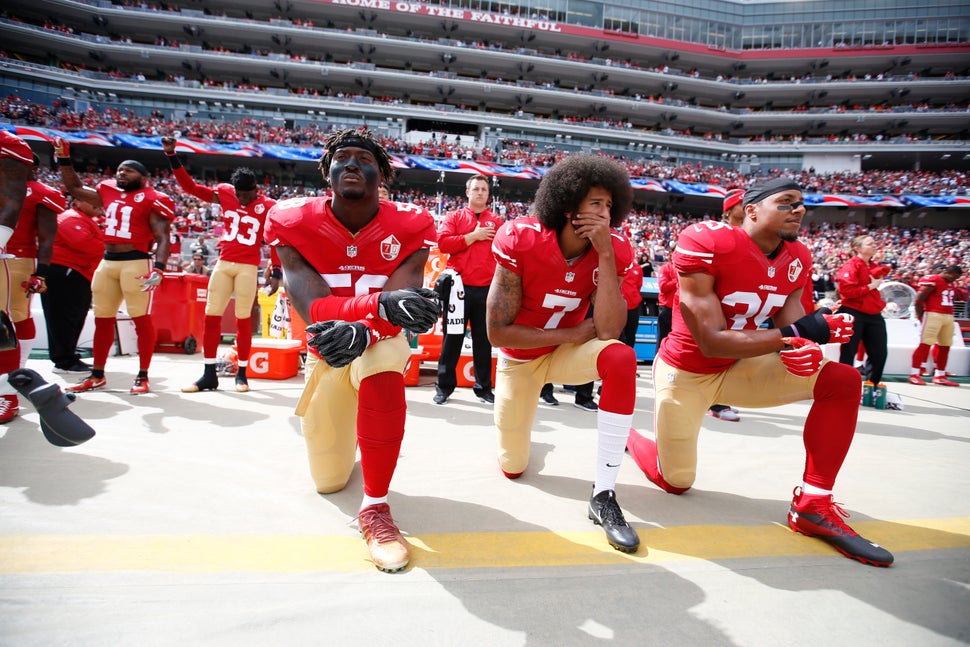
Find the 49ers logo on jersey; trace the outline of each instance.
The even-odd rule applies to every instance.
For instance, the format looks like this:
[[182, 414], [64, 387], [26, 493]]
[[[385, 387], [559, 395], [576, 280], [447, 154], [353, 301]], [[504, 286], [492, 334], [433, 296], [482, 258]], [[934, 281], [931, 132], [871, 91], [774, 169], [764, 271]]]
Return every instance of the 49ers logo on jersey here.
[[401, 249], [401, 242], [392, 234], [380, 242], [380, 253], [383, 258], [388, 261], [393, 261], [399, 256]]
[[788, 278], [789, 282], [794, 283], [798, 280], [804, 268], [802, 262], [797, 258], [791, 262], [788, 267]]

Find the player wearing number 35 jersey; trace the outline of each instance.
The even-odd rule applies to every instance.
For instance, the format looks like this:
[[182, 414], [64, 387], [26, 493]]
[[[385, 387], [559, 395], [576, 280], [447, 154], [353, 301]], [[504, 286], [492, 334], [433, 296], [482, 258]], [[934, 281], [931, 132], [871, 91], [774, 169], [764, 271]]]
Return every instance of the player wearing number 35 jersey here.
[[170, 224], [175, 215], [174, 203], [170, 197], [147, 186], [148, 169], [136, 160], [124, 160], [117, 168], [115, 178], [100, 182], [95, 188], [85, 187], [72, 166], [68, 142], [59, 138], [55, 142], [55, 153], [66, 189], [75, 198], [104, 208], [104, 228], [105, 255], [94, 275], [92, 283], [92, 297], [95, 320], [92, 376], [67, 389], [78, 392], [102, 388], [106, 385], [104, 366], [114, 338], [117, 313], [123, 300], [135, 326], [139, 359], [139, 371], [130, 390], [132, 394], [147, 393], [149, 389], [148, 373], [156, 341], [155, 329], [151, 316], [152, 293], [161, 283], [170, 250]]
[[[806, 458], [803, 475], [790, 507], [789, 526], [797, 532], [822, 539], [850, 558], [872, 565], [887, 566], [894, 560], [890, 552], [858, 535], [842, 521], [843, 511], [833, 500], [832, 488], [853, 439], [861, 394], [861, 376], [852, 367], [823, 360], [820, 344], [845, 342], [852, 336], [852, 318], [823, 311], [805, 314], [801, 300], [802, 287], [811, 270], [808, 249], [796, 240], [805, 210], [799, 185], [784, 176], [746, 190], [743, 202], [745, 217], [740, 227], [711, 222], [688, 226], [679, 238], [672, 260], [679, 278], [680, 306], [674, 313], [671, 333], [664, 339], [654, 366], [656, 442], [631, 430], [628, 448], [639, 466], [652, 481], [667, 492], [681, 494], [694, 485], [698, 435], [706, 411], [714, 402], [754, 408], [775, 406], [800, 400], [814, 400], [803, 429]], [[760, 328], [770, 317], [775, 328]]]
[[[221, 183], [212, 188], [195, 183], [176, 155], [176, 140], [171, 137], [162, 137], [162, 146], [179, 186], [188, 193], [206, 202], [220, 204], [224, 233], [218, 244], [219, 258], [209, 278], [206, 301], [203, 337], [203, 352], [204, 372], [202, 377], [181, 390], [188, 393], [218, 389], [218, 377], [215, 370], [219, 343], [221, 339], [222, 317], [231, 297], [235, 296], [236, 341], [239, 369], [234, 379], [236, 392], [245, 392], [249, 390], [247, 371], [252, 345], [251, 313], [258, 285], [258, 270], [260, 265], [263, 226], [269, 209], [277, 203], [260, 192], [254, 172], [250, 168], [241, 167], [234, 170], [229, 183]], [[275, 263], [272, 270], [277, 279], [280, 275], [280, 268]]]

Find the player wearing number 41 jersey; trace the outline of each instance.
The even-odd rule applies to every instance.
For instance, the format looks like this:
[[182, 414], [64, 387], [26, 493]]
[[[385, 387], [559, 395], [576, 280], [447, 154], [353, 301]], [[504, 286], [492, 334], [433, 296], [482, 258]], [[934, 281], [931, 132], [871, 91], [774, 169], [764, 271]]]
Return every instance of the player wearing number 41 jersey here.
[[[162, 146], [180, 188], [203, 201], [219, 204], [222, 210], [222, 220], [225, 231], [218, 244], [219, 258], [209, 278], [205, 311], [203, 339], [204, 375], [192, 384], [182, 388], [182, 392], [197, 392], [218, 389], [218, 377], [215, 370], [221, 333], [222, 315], [231, 297], [235, 294], [236, 341], [239, 367], [235, 380], [235, 391], [245, 392], [249, 390], [247, 371], [252, 342], [251, 312], [257, 289], [263, 226], [269, 210], [276, 202], [259, 191], [255, 173], [246, 167], [238, 168], [233, 172], [229, 184], [221, 183], [211, 188], [195, 183], [176, 155], [176, 140], [171, 137], [162, 137]], [[278, 281], [281, 276], [281, 270], [277, 262], [272, 264], [273, 280]]]
[[123, 301], [135, 327], [139, 360], [139, 371], [130, 390], [133, 395], [149, 392], [148, 372], [156, 343], [156, 334], [151, 315], [152, 293], [161, 284], [170, 249], [170, 225], [175, 215], [174, 203], [169, 196], [147, 186], [148, 169], [136, 160], [124, 160], [117, 168], [115, 178], [101, 182], [94, 188], [84, 186], [71, 164], [69, 142], [59, 138], [55, 142], [55, 153], [66, 190], [75, 198], [103, 208], [105, 223], [104, 237], [105, 255], [94, 275], [92, 283], [92, 297], [95, 320], [92, 375], [67, 390], [78, 392], [99, 389], [107, 385], [103, 370], [114, 338], [116, 317], [119, 307]]
[[[680, 236], [672, 260], [679, 277], [680, 307], [673, 312], [672, 332], [663, 341], [654, 365], [656, 442], [631, 430], [628, 449], [647, 477], [668, 493], [682, 494], [694, 484], [698, 435], [707, 407], [716, 402], [754, 408], [775, 406], [800, 400], [814, 400], [803, 429], [806, 458], [802, 479], [789, 509], [789, 526], [796, 532], [822, 539], [850, 558], [881, 567], [891, 564], [894, 557], [885, 549], [859, 536], [841, 518], [847, 514], [833, 501], [832, 488], [849, 449], [855, 430], [862, 377], [852, 367], [824, 360], [819, 344], [846, 342], [852, 335], [852, 318], [822, 310], [806, 315], [800, 300], [806, 274], [811, 272], [809, 252], [796, 238], [805, 212], [800, 186], [784, 176], [746, 190], [743, 201], [745, 218], [740, 228], [712, 221], [689, 226]], [[770, 317], [776, 328], [760, 328]]]

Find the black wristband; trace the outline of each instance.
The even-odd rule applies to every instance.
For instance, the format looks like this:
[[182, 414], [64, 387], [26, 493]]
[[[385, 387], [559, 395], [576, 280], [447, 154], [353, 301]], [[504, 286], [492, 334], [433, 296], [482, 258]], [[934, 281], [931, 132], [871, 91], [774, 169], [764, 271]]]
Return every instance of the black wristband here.
[[35, 271], [33, 275], [42, 277], [46, 277], [49, 269], [49, 264], [38, 263]]
[[72, 161], [70, 157], [60, 157], [56, 159], [59, 166], [72, 166]]
[[781, 332], [782, 337], [799, 337], [797, 331], [793, 325], [789, 326], [780, 327], [779, 331]]
[[182, 167], [182, 164], [176, 153], [168, 154], [170, 153], [164, 153], [168, 161], [170, 166], [173, 170]]
[[154, 264], [154, 268], [159, 271], [165, 271], [167, 265], [163, 262], [157, 261]]
[[271, 271], [271, 275], [270, 275], [272, 279], [281, 279], [282, 277], [282, 273], [281, 269], [277, 267], [273, 267]]

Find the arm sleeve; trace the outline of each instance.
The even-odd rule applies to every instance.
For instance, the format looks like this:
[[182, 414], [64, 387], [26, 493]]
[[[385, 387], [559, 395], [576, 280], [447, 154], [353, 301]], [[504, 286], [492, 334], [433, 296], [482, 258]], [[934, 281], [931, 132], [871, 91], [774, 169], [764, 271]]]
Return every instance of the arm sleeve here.
[[212, 202], [216, 195], [216, 191], [205, 186], [197, 184], [191, 177], [184, 167], [175, 168], [173, 173], [181, 189], [186, 192], [208, 203]]

